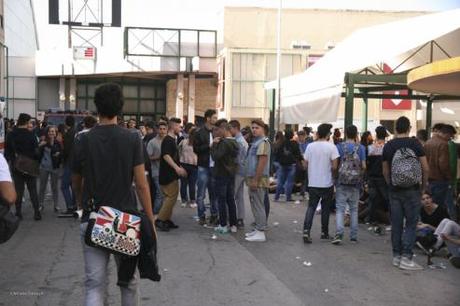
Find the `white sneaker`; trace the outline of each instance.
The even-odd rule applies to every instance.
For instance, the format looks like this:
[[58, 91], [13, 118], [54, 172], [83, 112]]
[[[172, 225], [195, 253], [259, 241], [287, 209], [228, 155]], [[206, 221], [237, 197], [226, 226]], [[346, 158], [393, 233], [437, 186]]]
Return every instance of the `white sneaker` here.
[[181, 203], [181, 207], [184, 208], [187, 206], [187, 203]]
[[190, 208], [197, 208], [197, 204], [195, 203], [191, 203], [190, 206]]
[[218, 225], [220, 226], [214, 228], [214, 231], [220, 234], [227, 234], [229, 231], [227, 226], [222, 226]]
[[233, 233], [237, 233], [237, 227], [235, 226], [231, 226], [230, 229], [231, 232]]
[[265, 233], [263, 231], [259, 231], [255, 230], [256, 233], [250, 236], [245, 238], [246, 241], [253, 242], [265, 242], [266, 240]]
[[406, 257], [402, 257], [401, 260], [399, 267], [400, 269], [407, 270], [415, 271], [418, 270], [423, 270], [423, 267], [418, 264], [411, 259], [410, 259]]
[[254, 233], [255, 235], [257, 231], [255, 229], [253, 230], [252, 231], [245, 234], [246, 237], [249, 237], [254, 235]]
[[398, 267], [400, 266], [401, 261], [401, 257], [399, 256], [395, 256], [394, 258], [393, 256], [393, 260], [392, 262], [393, 266]]

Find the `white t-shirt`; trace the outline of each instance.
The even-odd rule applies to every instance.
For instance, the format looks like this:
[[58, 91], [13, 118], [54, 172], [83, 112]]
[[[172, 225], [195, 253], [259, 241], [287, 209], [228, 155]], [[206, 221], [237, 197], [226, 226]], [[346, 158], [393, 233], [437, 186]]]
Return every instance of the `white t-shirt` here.
[[12, 182], [12, 180], [8, 164], [3, 155], [4, 154], [0, 154], [0, 182]]
[[305, 161], [308, 161], [308, 177], [309, 187], [323, 188], [327, 188], [333, 186], [333, 181], [331, 169], [332, 169], [332, 161], [340, 157], [339, 153], [335, 145], [329, 142], [323, 141], [316, 141], [309, 144], [304, 154]]

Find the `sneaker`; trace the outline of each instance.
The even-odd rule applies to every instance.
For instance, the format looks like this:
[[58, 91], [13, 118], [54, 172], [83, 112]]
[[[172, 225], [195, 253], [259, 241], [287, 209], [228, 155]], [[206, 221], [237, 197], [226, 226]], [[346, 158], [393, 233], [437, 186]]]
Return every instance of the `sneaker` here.
[[250, 236], [245, 238], [246, 241], [253, 242], [264, 242], [266, 241], [266, 237], [264, 232], [262, 231], [258, 231], [256, 230], [254, 234]]
[[449, 261], [455, 268], [460, 269], [460, 257], [456, 256], [451, 256], [449, 259]]
[[73, 215], [74, 211], [73, 209], [67, 209], [63, 214], [69, 215]]
[[249, 237], [255, 234], [256, 234], [257, 231], [255, 229], [250, 232], [246, 233], [245, 232], [245, 237]]
[[191, 203], [190, 206], [190, 208], [194, 208], [193, 209], [197, 208], [197, 204], [195, 203]]
[[244, 222], [243, 219], [239, 219], [238, 218], [236, 227], [240, 229], [244, 228], [245, 224], [244, 226]]
[[238, 231], [237, 226], [234, 225], [230, 227], [230, 231], [233, 233], [237, 233], [237, 229]]
[[341, 244], [343, 239], [343, 235], [338, 234], [337, 233], [331, 243], [335, 245], [337, 245]]
[[325, 233], [322, 233], [321, 236], [321, 238], [319, 239], [324, 240], [330, 240], [330, 238], [329, 234]]
[[186, 208], [187, 204], [186, 202], [182, 202], [181, 204], [181, 208]]
[[209, 224], [213, 226], [218, 226], [218, 221], [219, 221], [217, 216], [216, 215], [212, 215], [209, 220]]
[[157, 228], [159, 231], [168, 232], [170, 231], [170, 229], [167, 223], [157, 219], [155, 222], [155, 224]]
[[174, 223], [170, 220], [166, 220], [168, 221], [163, 222], [167, 224], [170, 229], [176, 229], [180, 227]]
[[401, 256], [394, 256], [392, 262], [393, 266], [398, 267], [400, 266], [401, 260]]
[[358, 243], [358, 242], [357, 238], [350, 238], [350, 242], [354, 244]]
[[308, 244], [312, 243], [312, 240], [310, 235], [310, 231], [308, 230], [304, 230], [303, 237], [304, 244], [305, 243], [310, 243]]
[[37, 221], [41, 220], [42, 219], [40, 211], [36, 211], [34, 214], [34, 220]]
[[384, 229], [380, 226], [375, 226], [373, 230], [374, 233], [378, 235], [383, 235], [385, 233]]
[[199, 225], [203, 226], [206, 225], [206, 218], [204, 215], [203, 217], [199, 217]]
[[400, 269], [407, 270], [415, 271], [416, 270], [423, 270], [423, 267], [418, 264], [411, 259], [410, 259], [406, 257], [402, 257], [401, 260], [399, 267]]
[[219, 225], [219, 226], [214, 228], [214, 230], [216, 233], [223, 234], [227, 234], [229, 231], [227, 226], [223, 226]]

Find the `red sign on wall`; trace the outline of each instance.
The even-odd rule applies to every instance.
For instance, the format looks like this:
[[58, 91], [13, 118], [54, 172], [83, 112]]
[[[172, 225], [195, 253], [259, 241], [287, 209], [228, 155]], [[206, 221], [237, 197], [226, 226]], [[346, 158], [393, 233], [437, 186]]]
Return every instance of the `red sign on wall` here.
[[[393, 110], [411, 110], [412, 106], [411, 100], [391, 99], [383, 99], [382, 102], [382, 109]], [[383, 94], [400, 94], [405, 95], [409, 94], [407, 90], [402, 90], [400, 91], [384, 91]], [[392, 69], [386, 64], [384, 64], [384, 73], [388, 74], [392, 72]]]

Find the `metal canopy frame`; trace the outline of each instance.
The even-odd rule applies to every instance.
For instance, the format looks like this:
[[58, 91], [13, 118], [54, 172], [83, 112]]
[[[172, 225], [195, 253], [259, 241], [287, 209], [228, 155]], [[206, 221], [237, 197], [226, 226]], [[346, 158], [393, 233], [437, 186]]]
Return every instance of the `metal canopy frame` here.
[[[397, 73], [394, 72], [422, 50], [429, 46], [429, 63], [433, 62], [434, 47], [437, 47], [447, 58], [451, 58], [450, 54], [445, 51], [436, 41], [431, 40], [420, 47], [407, 57], [388, 74], [384, 74], [383, 66], [377, 65], [375, 70], [370, 67], [366, 68], [356, 73], [346, 73], [344, 80], [344, 92], [340, 95], [345, 98], [345, 119], [344, 126], [346, 127], [353, 124], [354, 97], [363, 99], [363, 109], [362, 126], [363, 130], [367, 130], [368, 116], [368, 99], [394, 99], [423, 100], [427, 102], [426, 113], [426, 129], [430, 135], [432, 120], [432, 103], [436, 101], [456, 100], [460, 101], [460, 96], [451, 96], [445, 95], [413, 93], [412, 89], [407, 86], [407, 77], [408, 71]], [[407, 94], [396, 94], [384, 93], [390, 91], [407, 91]]]
[[[407, 72], [392, 74], [369, 74], [365, 71], [368, 74], [352, 73], [346, 73], [345, 78], [345, 90], [341, 96], [345, 98], [345, 127], [353, 124], [354, 98], [362, 98], [364, 103], [363, 120], [363, 130], [367, 130], [368, 112], [367, 113], [368, 99], [396, 99], [419, 100], [423, 100], [427, 102], [426, 121], [426, 128], [429, 132], [432, 121], [432, 103], [436, 101], [456, 100], [460, 100], [460, 96], [439, 95], [414, 93], [407, 85]], [[398, 94], [384, 93], [387, 91], [396, 91], [394, 90], [402, 91], [407, 89], [407, 94], [402, 93]]]

